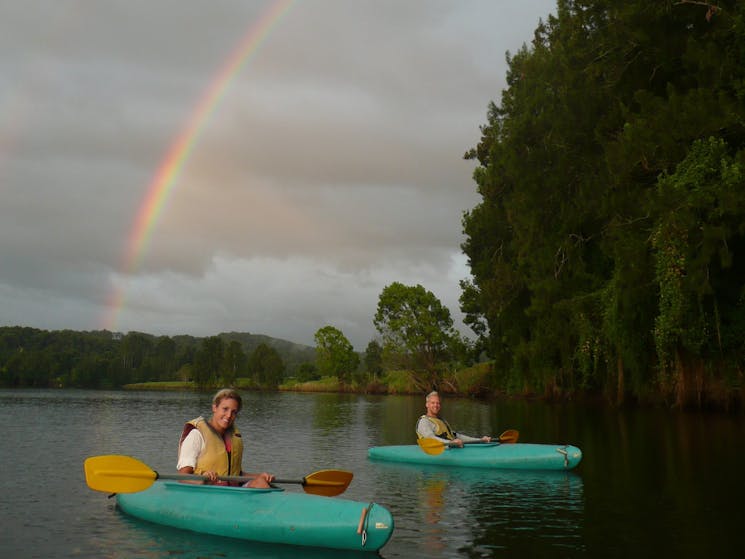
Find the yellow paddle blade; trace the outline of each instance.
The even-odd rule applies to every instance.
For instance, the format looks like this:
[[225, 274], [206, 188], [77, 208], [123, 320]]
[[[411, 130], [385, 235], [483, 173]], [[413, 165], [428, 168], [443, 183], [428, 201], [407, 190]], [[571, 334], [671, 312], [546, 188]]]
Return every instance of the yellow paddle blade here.
[[519, 432], [514, 429], [508, 429], [501, 434], [498, 439], [500, 443], [510, 444], [518, 442], [519, 436]]
[[327, 469], [314, 472], [305, 477], [302, 484], [305, 492], [318, 495], [329, 496], [335, 496], [345, 492], [353, 478], [353, 473], [348, 471]]
[[446, 445], [442, 442], [435, 439], [427, 438], [419, 438], [417, 441], [420, 447], [426, 453], [432, 455], [438, 455], [445, 451]]
[[156, 472], [140, 461], [128, 456], [120, 455], [106, 455], [86, 458], [84, 465], [86, 480], [89, 487], [94, 490], [109, 493], [132, 493], [142, 491], [151, 486], [158, 476]]

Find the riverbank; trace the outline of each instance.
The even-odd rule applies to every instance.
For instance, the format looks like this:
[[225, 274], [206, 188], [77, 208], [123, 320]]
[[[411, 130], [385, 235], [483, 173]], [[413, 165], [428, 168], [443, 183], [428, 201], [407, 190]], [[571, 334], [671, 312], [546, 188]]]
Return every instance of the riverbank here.
[[[326, 377], [316, 380], [301, 382], [291, 379], [270, 390], [321, 393], [350, 393], [392, 395], [419, 395], [430, 391], [435, 384], [424, 379], [413, 371], [398, 370], [385, 372], [382, 376], [363, 383], [342, 384], [336, 377]], [[479, 364], [444, 377], [436, 383], [436, 388], [442, 393], [454, 396], [473, 397], [487, 397], [500, 395], [491, 385], [491, 366], [487, 364]], [[181, 391], [195, 391], [200, 389], [193, 381], [164, 381], [125, 384], [123, 388], [127, 390]], [[248, 378], [238, 378], [232, 385], [237, 389], [251, 391], [268, 390]], [[217, 385], [203, 388], [208, 389], [220, 388]]]

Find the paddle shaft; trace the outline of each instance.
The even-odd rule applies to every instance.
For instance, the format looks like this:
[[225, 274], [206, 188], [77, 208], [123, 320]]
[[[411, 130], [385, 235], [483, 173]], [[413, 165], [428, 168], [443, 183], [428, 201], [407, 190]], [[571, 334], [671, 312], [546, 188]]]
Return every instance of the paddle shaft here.
[[[431, 455], [437, 455], [442, 453], [447, 447], [459, 447], [460, 445], [451, 441], [443, 441], [439, 439], [431, 438], [419, 438], [417, 442], [424, 452]], [[460, 441], [464, 444], [487, 444], [491, 445], [510, 444], [516, 443], [519, 437], [519, 432], [513, 429], [509, 429], [501, 434], [499, 437], [490, 441], [477, 440], [471, 441]]]
[[[142, 491], [148, 488], [158, 479], [207, 481], [208, 476], [182, 473], [168, 474], [161, 474], [133, 457], [121, 455], [105, 455], [86, 458], [84, 465], [86, 481], [91, 489], [111, 493], [129, 493]], [[281, 479], [274, 479], [272, 483], [283, 484], [300, 484], [306, 493], [328, 496], [335, 496], [345, 492], [353, 477], [352, 472], [340, 470], [327, 469], [310, 473], [299, 480]], [[219, 476], [219, 480], [243, 484], [255, 478], [248, 476]]]
[[[460, 441], [464, 444], [511, 444], [516, 443], [519, 437], [519, 432], [514, 429], [508, 429], [497, 437], [490, 437], [491, 441], [485, 441], [482, 439], [470, 441]], [[439, 439], [434, 439], [448, 446], [459, 446], [451, 441], [442, 441]]]
[[[519, 432], [514, 429], [508, 429], [497, 437], [491, 437], [490, 441], [479, 440], [469, 441], [460, 441], [464, 444], [511, 444], [516, 443], [519, 437]], [[447, 441], [449, 442], [439, 441], [448, 446], [457, 446], [453, 442]]]
[[[162, 474], [156, 471], [156, 479], [177, 480], [201, 480], [205, 481], [209, 480], [208, 476], [196, 474]], [[244, 476], [218, 476], [218, 480], [222, 481], [244, 483], [248, 482], [255, 478]], [[271, 483], [284, 484], [297, 484], [304, 485], [307, 481], [304, 479], [298, 480], [274, 479]], [[322, 482], [316, 482], [317, 485]]]
[[[481, 440], [477, 441], [461, 441], [463, 445], [472, 444], [484, 444], [497, 445], [504, 444], [495, 438], [490, 441], [485, 441]], [[445, 441], [438, 441], [447, 446], [460, 446], [452, 441], [443, 442]]]

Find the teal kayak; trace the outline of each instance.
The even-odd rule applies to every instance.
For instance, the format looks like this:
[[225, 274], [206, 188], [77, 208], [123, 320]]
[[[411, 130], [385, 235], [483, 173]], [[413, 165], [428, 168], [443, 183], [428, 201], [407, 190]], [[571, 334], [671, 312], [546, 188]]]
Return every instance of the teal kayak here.
[[117, 494], [117, 505], [125, 514], [158, 524], [204, 533], [259, 542], [360, 551], [377, 551], [387, 543], [394, 529], [392, 514], [382, 505], [323, 496], [285, 491], [281, 489], [255, 489], [239, 487], [188, 484], [174, 481], [157, 481], [149, 488], [141, 492]]
[[428, 454], [417, 445], [397, 445], [373, 447], [368, 450], [369, 459], [397, 462], [447, 466], [531, 470], [570, 470], [577, 466], [582, 458], [582, 452], [577, 446], [522, 443], [511, 444], [489, 443], [467, 444], [463, 448], [449, 447], [437, 455]]

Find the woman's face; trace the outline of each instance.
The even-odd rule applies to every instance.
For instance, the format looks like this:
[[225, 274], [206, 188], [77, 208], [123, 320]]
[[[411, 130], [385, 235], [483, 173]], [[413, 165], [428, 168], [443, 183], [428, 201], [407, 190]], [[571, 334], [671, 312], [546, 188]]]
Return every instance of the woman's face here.
[[232, 426], [238, 414], [239, 410], [238, 402], [234, 399], [230, 398], [224, 398], [217, 404], [213, 404], [212, 409], [213, 413], [212, 422], [213, 427], [219, 431], [224, 432]]

